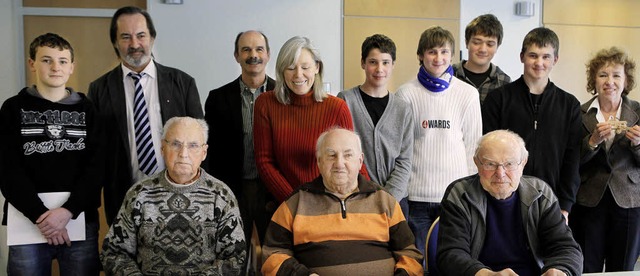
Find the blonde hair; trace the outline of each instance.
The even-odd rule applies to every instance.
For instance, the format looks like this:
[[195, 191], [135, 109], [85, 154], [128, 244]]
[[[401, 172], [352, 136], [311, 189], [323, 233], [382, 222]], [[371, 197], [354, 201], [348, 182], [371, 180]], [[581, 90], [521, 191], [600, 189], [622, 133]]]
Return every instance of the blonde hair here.
[[284, 74], [286, 70], [297, 62], [302, 50], [305, 49], [310, 52], [319, 69], [314, 79], [313, 88], [314, 98], [316, 102], [321, 102], [329, 96], [323, 88], [323, 82], [322, 78], [323, 74], [323, 63], [318, 52], [309, 39], [305, 37], [296, 36], [289, 39], [282, 47], [279, 52], [276, 63], [276, 82], [274, 92], [276, 97], [279, 102], [286, 105], [290, 104], [290, 93], [292, 93], [285, 83]]

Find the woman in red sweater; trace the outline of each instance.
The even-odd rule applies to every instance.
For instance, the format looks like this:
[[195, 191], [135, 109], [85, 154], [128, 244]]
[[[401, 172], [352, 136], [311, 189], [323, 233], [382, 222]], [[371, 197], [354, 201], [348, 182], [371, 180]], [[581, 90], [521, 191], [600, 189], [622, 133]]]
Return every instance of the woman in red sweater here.
[[[298, 186], [319, 176], [315, 155], [315, 144], [319, 135], [327, 129], [336, 126], [353, 129], [352, 119], [347, 106], [343, 100], [328, 94], [324, 91], [322, 82], [323, 64], [318, 52], [308, 38], [296, 36], [285, 42], [278, 55], [276, 63], [276, 83], [274, 91], [265, 92], [257, 98], [254, 113], [254, 143], [257, 168], [262, 181], [278, 202], [284, 201]], [[360, 172], [368, 177], [364, 166]]]

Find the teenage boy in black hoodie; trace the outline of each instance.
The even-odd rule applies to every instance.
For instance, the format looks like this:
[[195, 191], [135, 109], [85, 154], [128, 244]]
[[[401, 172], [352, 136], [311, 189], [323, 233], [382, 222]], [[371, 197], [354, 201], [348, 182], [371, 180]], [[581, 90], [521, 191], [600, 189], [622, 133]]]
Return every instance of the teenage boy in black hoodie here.
[[[94, 109], [84, 94], [76, 92], [65, 86], [74, 69], [74, 58], [73, 49], [67, 40], [55, 34], [47, 33], [36, 38], [30, 45], [28, 67], [35, 76], [35, 85], [22, 89], [18, 94], [6, 100], [0, 110], [0, 135], [1, 141], [0, 188], [6, 199], [3, 224], [7, 223], [7, 202], [35, 225], [42, 236], [42, 243], [10, 245], [7, 270], [9, 275], [51, 275], [51, 260], [58, 259], [61, 275], [99, 275], [98, 240], [99, 223], [97, 210], [100, 205], [100, 165], [98, 124]], [[71, 241], [68, 232], [68, 223], [84, 212], [86, 240]], [[69, 196], [61, 206], [45, 206], [41, 197], [43, 193], [68, 192]], [[9, 231], [8, 235], [17, 234]], [[10, 219], [9, 224], [15, 223]]]

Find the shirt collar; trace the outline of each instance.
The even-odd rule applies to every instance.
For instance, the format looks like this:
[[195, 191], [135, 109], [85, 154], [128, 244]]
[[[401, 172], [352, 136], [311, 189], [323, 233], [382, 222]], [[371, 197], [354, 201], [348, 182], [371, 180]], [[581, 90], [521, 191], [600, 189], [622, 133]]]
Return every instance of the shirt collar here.
[[[602, 112], [600, 107], [598, 98], [596, 97], [592, 102], [588, 109], [588, 111], [595, 109], [596, 111], [596, 118], [599, 122], [603, 122], [607, 121], [608, 118], [604, 118], [604, 114]], [[621, 110], [622, 100], [621, 100], [617, 109], [616, 117], [619, 121], [621, 117]]]
[[[239, 78], [241, 92], [248, 91], [246, 92], [252, 93], [250, 88], [242, 81], [242, 78]], [[261, 86], [256, 89], [256, 91], [259, 94], [266, 91], [267, 81], [268, 79], [265, 75], [265, 80]]]
[[[141, 73], [143, 73], [154, 79], [156, 78], [157, 72], [156, 68], [155, 63], [152, 59], [143, 70]], [[121, 62], [121, 66], [123, 73], [123, 78], [127, 78], [128, 74], [132, 72], [136, 73], [127, 67], [122, 63]]]

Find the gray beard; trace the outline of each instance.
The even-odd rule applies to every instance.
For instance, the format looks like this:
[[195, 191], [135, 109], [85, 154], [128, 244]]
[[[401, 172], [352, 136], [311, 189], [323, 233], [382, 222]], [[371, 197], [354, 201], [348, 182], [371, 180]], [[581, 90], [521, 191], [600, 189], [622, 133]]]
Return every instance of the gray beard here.
[[124, 56], [123, 61], [127, 64], [132, 67], [139, 67], [143, 65], [148, 63], [150, 61], [151, 57], [146, 55], [141, 57], [142, 58], [138, 59], [137, 60], [129, 55], [125, 55], [127, 56]]

